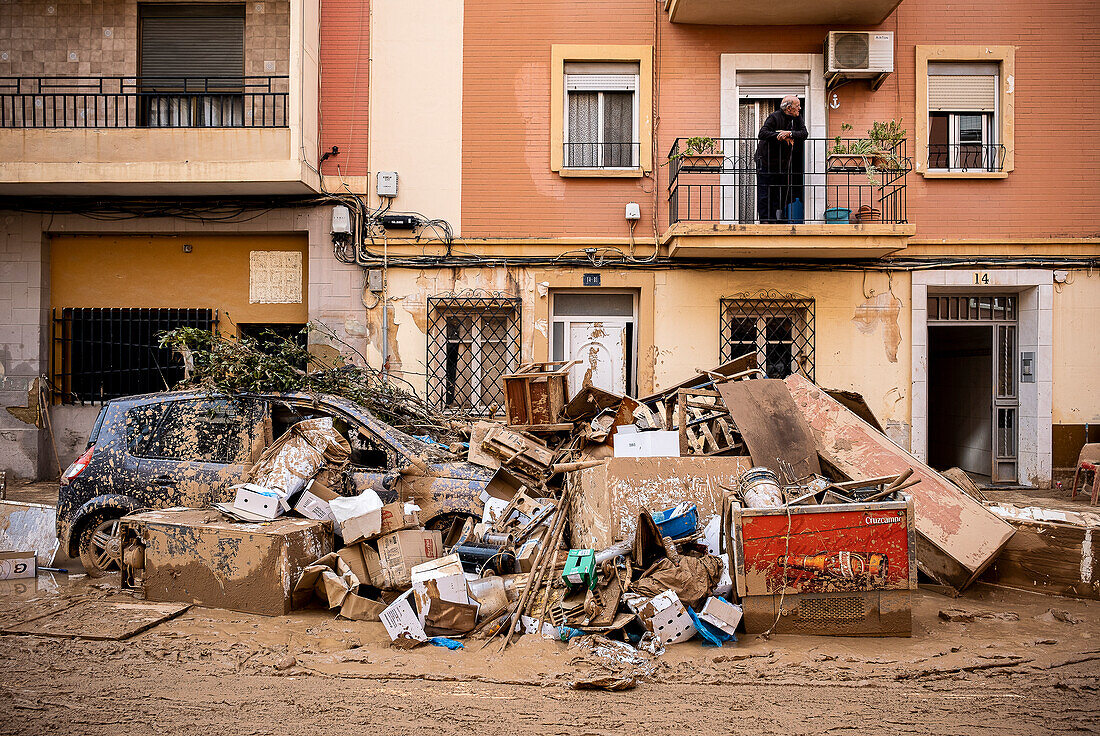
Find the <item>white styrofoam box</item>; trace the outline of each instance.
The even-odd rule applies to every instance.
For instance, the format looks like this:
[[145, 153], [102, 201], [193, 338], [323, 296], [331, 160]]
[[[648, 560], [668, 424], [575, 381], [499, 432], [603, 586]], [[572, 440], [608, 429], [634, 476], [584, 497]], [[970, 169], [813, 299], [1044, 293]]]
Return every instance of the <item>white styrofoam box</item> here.
[[703, 608], [698, 615], [700, 619], [731, 635], [735, 635], [737, 627], [742, 617], [742, 606], [729, 603], [717, 597], [711, 597], [706, 600]]
[[232, 487], [237, 490], [233, 505], [236, 509], [268, 519], [273, 519], [279, 516], [288, 509], [286, 502], [286, 496], [277, 490], [251, 484], [243, 484]]
[[323, 521], [336, 521], [335, 517], [330, 506], [330, 502], [313, 493], [309, 487], [300, 494], [298, 501], [293, 508], [307, 518]]
[[716, 514], [709, 519], [704, 526], [703, 541], [706, 545], [711, 555], [720, 555], [720, 536], [722, 531], [721, 524], [721, 516]]
[[645, 601], [637, 610], [637, 614], [645, 626], [664, 645], [680, 643], [691, 639], [697, 632], [690, 616], [673, 590], [666, 591]]
[[427, 636], [411, 602], [413, 591], [410, 589], [386, 608], [380, 615], [381, 620], [392, 640], [396, 640], [403, 635], [418, 641], [427, 641]]
[[381, 511], [384, 504], [373, 489], [367, 489], [358, 496], [336, 498], [329, 502], [329, 506], [340, 528], [340, 535], [347, 546], [379, 534], [381, 527]]
[[728, 553], [717, 555], [722, 561], [723, 567], [721, 575], [718, 582], [712, 592], [716, 596], [727, 598], [732, 594], [733, 584], [729, 561], [729, 557]]
[[471, 603], [462, 564], [457, 554], [452, 554], [413, 566], [410, 571], [412, 588], [416, 605], [419, 611], [419, 621], [423, 625], [429, 605], [428, 581], [434, 581], [440, 600], [469, 605]]
[[614, 457], [680, 457], [679, 435], [677, 431], [669, 431], [659, 430], [626, 434], [616, 434], [614, 441]]

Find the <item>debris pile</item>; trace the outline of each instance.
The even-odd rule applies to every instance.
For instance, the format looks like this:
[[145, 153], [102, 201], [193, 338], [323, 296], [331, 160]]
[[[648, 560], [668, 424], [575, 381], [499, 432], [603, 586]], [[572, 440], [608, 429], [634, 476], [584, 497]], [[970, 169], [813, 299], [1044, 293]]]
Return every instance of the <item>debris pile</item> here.
[[[267, 443], [233, 500], [214, 504], [221, 517], [189, 521], [201, 527], [188, 548], [190, 574], [208, 578], [187, 588], [175, 564], [177, 600], [206, 603], [202, 591], [242, 573], [219, 569], [218, 544], [193, 540], [242, 532], [269, 539], [255, 548], [255, 560], [279, 559], [284, 575], [261, 578], [280, 595], [268, 608], [321, 606], [346, 619], [380, 621], [398, 648], [433, 644], [456, 647], [473, 640], [503, 648], [524, 633], [580, 642], [614, 661], [575, 686], [617, 689], [632, 686], [648, 661], [669, 646], [693, 639], [718, 647], [744, 633], [768, 635], [775, 633], [909, 635], [918, 569], [938, 584], [960, 591], [987, 568], [1012, 535], [1014, 527], [957, 486], [889, 441], [853, 394], [834, 397], [803, 378], [767, 379], [749, 354], [640, 400], [589, 386], [568, 395], [569, 363], [528, 364], [503, 379], [507, 404], [503, 420], [478, 420], [459, 430], [469, 441], [462, 447], [409, 437], [393, 427], [357, 427], [345, 417], [304, 414]], [[137, 588], [168, 566], [148, 525], [169, 522], [163, 517], [126, 522], [126, 577]], [[148, 597], [165, 595], [163, 586], [143, 585]]]

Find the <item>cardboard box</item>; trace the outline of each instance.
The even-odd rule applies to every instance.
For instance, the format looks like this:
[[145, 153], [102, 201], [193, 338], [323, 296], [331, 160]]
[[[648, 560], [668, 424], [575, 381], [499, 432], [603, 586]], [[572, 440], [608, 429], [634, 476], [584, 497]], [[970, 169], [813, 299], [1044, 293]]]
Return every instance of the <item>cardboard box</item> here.
[[266, 519], [273, 519], [281, 515], [289, 509], [285, 494], [279, 490], [267, 488], [253, 484], [242, 484], [232, 487], [237, 491], [232, 508]]
[[9, 580], [31, 578], [35, 578], [37, 574], [37, 560], [35, 551], [23, 552], [9, 551], [11, 552], [0, 552], [0, 580]]
[[411, 583], [415, 602], [420, 615], [420, 622], [424, 623], [430, 600], [435, 599], [458, 604], [468, 605], [470, 601], [467, 585], [461, 562], [457, 553], [415, 565], [410, 572]]
[[292, 610], [291, 592], [305, 569], [333, 551], [331, 524], [314, 520], [285, 517], [262, 523], [227, 522], [219, 512], [203, 509], [178, 509], [145, 512], [124, 517], [121, 521], [122, 539], [136, 537], [145, 543], [143, 586], [147, 601], [180, 602], [266, 615], [284, 615]]
[[[364, 543], [342, 547], [336, 553], [342, 561], [357, 579], [358, 583], [362, 585], [373, 585], [366, 559], [366, 550], [370, 548]], [[375, 561], [378, 555], [375, 553]]]
[[427, 641], [428, 638], [412, 605], [413, 590], [409, 590], [381, 612], [380, 618], [387, 632], [393, 641], [402, 638], [408, 638], [418, 641]]
[[375, 537], [379, 534], [381, 527], [381, 512], [383, 505], [376, 492], [371, 489], [367, 489], [357, 496], [335, 498], [330, 501], [329, 505], [339, 527], [339, 532], [345, 543], [349, 545]]
[[597, 582], [595, 556], [594, 550], [588, 549], [578, 550], [574, 549], [569, 551], [565, 566], [562, 573], [562, 577], [568, 584], [579, 585], [594, 590]]
[[426, 634], [430, 636], [460, 636], [470, 632], [476, 625], [479, 608], [479, 604], [464, 604], [432, 598], [428, 607], [420, 610], [420, 614]]
[[634, 433], [617, 433], [613, 441], [615, 457], [680, 457], [679, 432], [660, 430]]
[[532, 569], [539, 550], [539, 544], [541, 540], [541, 535], [528, 540], [521, 546], [517, 553], [517, 559], [521, 573], [529, 573]]
[[368, 599], [353, 592], [349, 592], [344, 599], [338, 615], [352, 620], [363, 621], [381, 621], [381, 615], [387, 608], [386, 604]]
[[633, 538], [639, 512], [644, 508], [655, 509], [669, 508], [683, 502], [696, 504], [699, 518], [707, 518], [721, 513], [721, 503], [725, 493], [721, 486], [735, 487], [740, 474], [753, 466], [749, 457], [684, 457], [680, 458], [611, 458], [602, 465], [566, 474], [566, 482], [573, 485], [569, 516], [573, 546], [602, 550], [615, 543]]
[[380, 586], [375, 580], [373, 571], [371, 571], [372, 580], [377, 588], [396, 589], [412, 586], [411, 571], [414, 566], [439, 558], [442, 551], [442, 534], [438, 531], [404, 530], [389, 534], [378, 539], [379, 577]]
[[341, 496], [329, 488], [318, 478], [313, 478], [303, 491], [293, 509], [307, 518], [325, 521], [337, 521], [331, 509], [329, 502]]
[[420, 526], [419, 515], [419, 507], [409, 502], [394, 502], [383, 506], [381, 510], [381, 521], [378, 536], [406, 529], [414, 529]]
[[698, 616], [703, 621], [714, 626], [726, 633], [735, 636], [737, 627], [743, 615], [741, 607], [716, 597], [710, 597], [706, 601]]

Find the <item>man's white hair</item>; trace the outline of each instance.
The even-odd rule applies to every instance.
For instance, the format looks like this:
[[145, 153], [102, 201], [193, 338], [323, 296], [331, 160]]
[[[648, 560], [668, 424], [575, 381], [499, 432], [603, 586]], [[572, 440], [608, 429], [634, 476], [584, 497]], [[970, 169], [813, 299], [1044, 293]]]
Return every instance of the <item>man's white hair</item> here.
[[780, 109], [785, 111], [794, 103], [800, 102], [799, 101], [798, 97], [794, 95], [787, 95], [782, 98], [780, 105]]

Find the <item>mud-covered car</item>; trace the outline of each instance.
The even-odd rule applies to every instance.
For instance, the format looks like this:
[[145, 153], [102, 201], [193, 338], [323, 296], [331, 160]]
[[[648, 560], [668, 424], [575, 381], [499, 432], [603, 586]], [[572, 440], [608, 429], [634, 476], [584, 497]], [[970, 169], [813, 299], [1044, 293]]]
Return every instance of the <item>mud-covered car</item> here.
[[71, 557], [80, 557], [88, 574], [96, 577], [119, 565], [118, 518], [141, 509], [206, 506], [214, 502], [232, 500], [230, 486], [243, 481], [250, 467], [267, 445], [299, 420], [329, 416], [352, 447], [349, 465], [334, 491], [350, 496], [372, 487], [385, 500], [412, 499], [421, 507], [420, 518], [430, 528], [446, 528], [459, 517], [482, 515], [481, 494], [493, 472], [464, 461], [455, 461], [446, 449], [406, 434], [376, 419], [364, 408], [341, 397], [298, 394], [221, 396], [190, 392], [167, 392], [114, 399], [104, 405], [93, 427], [85, 452], [61, 476], [57, 521], [58, 538]]

